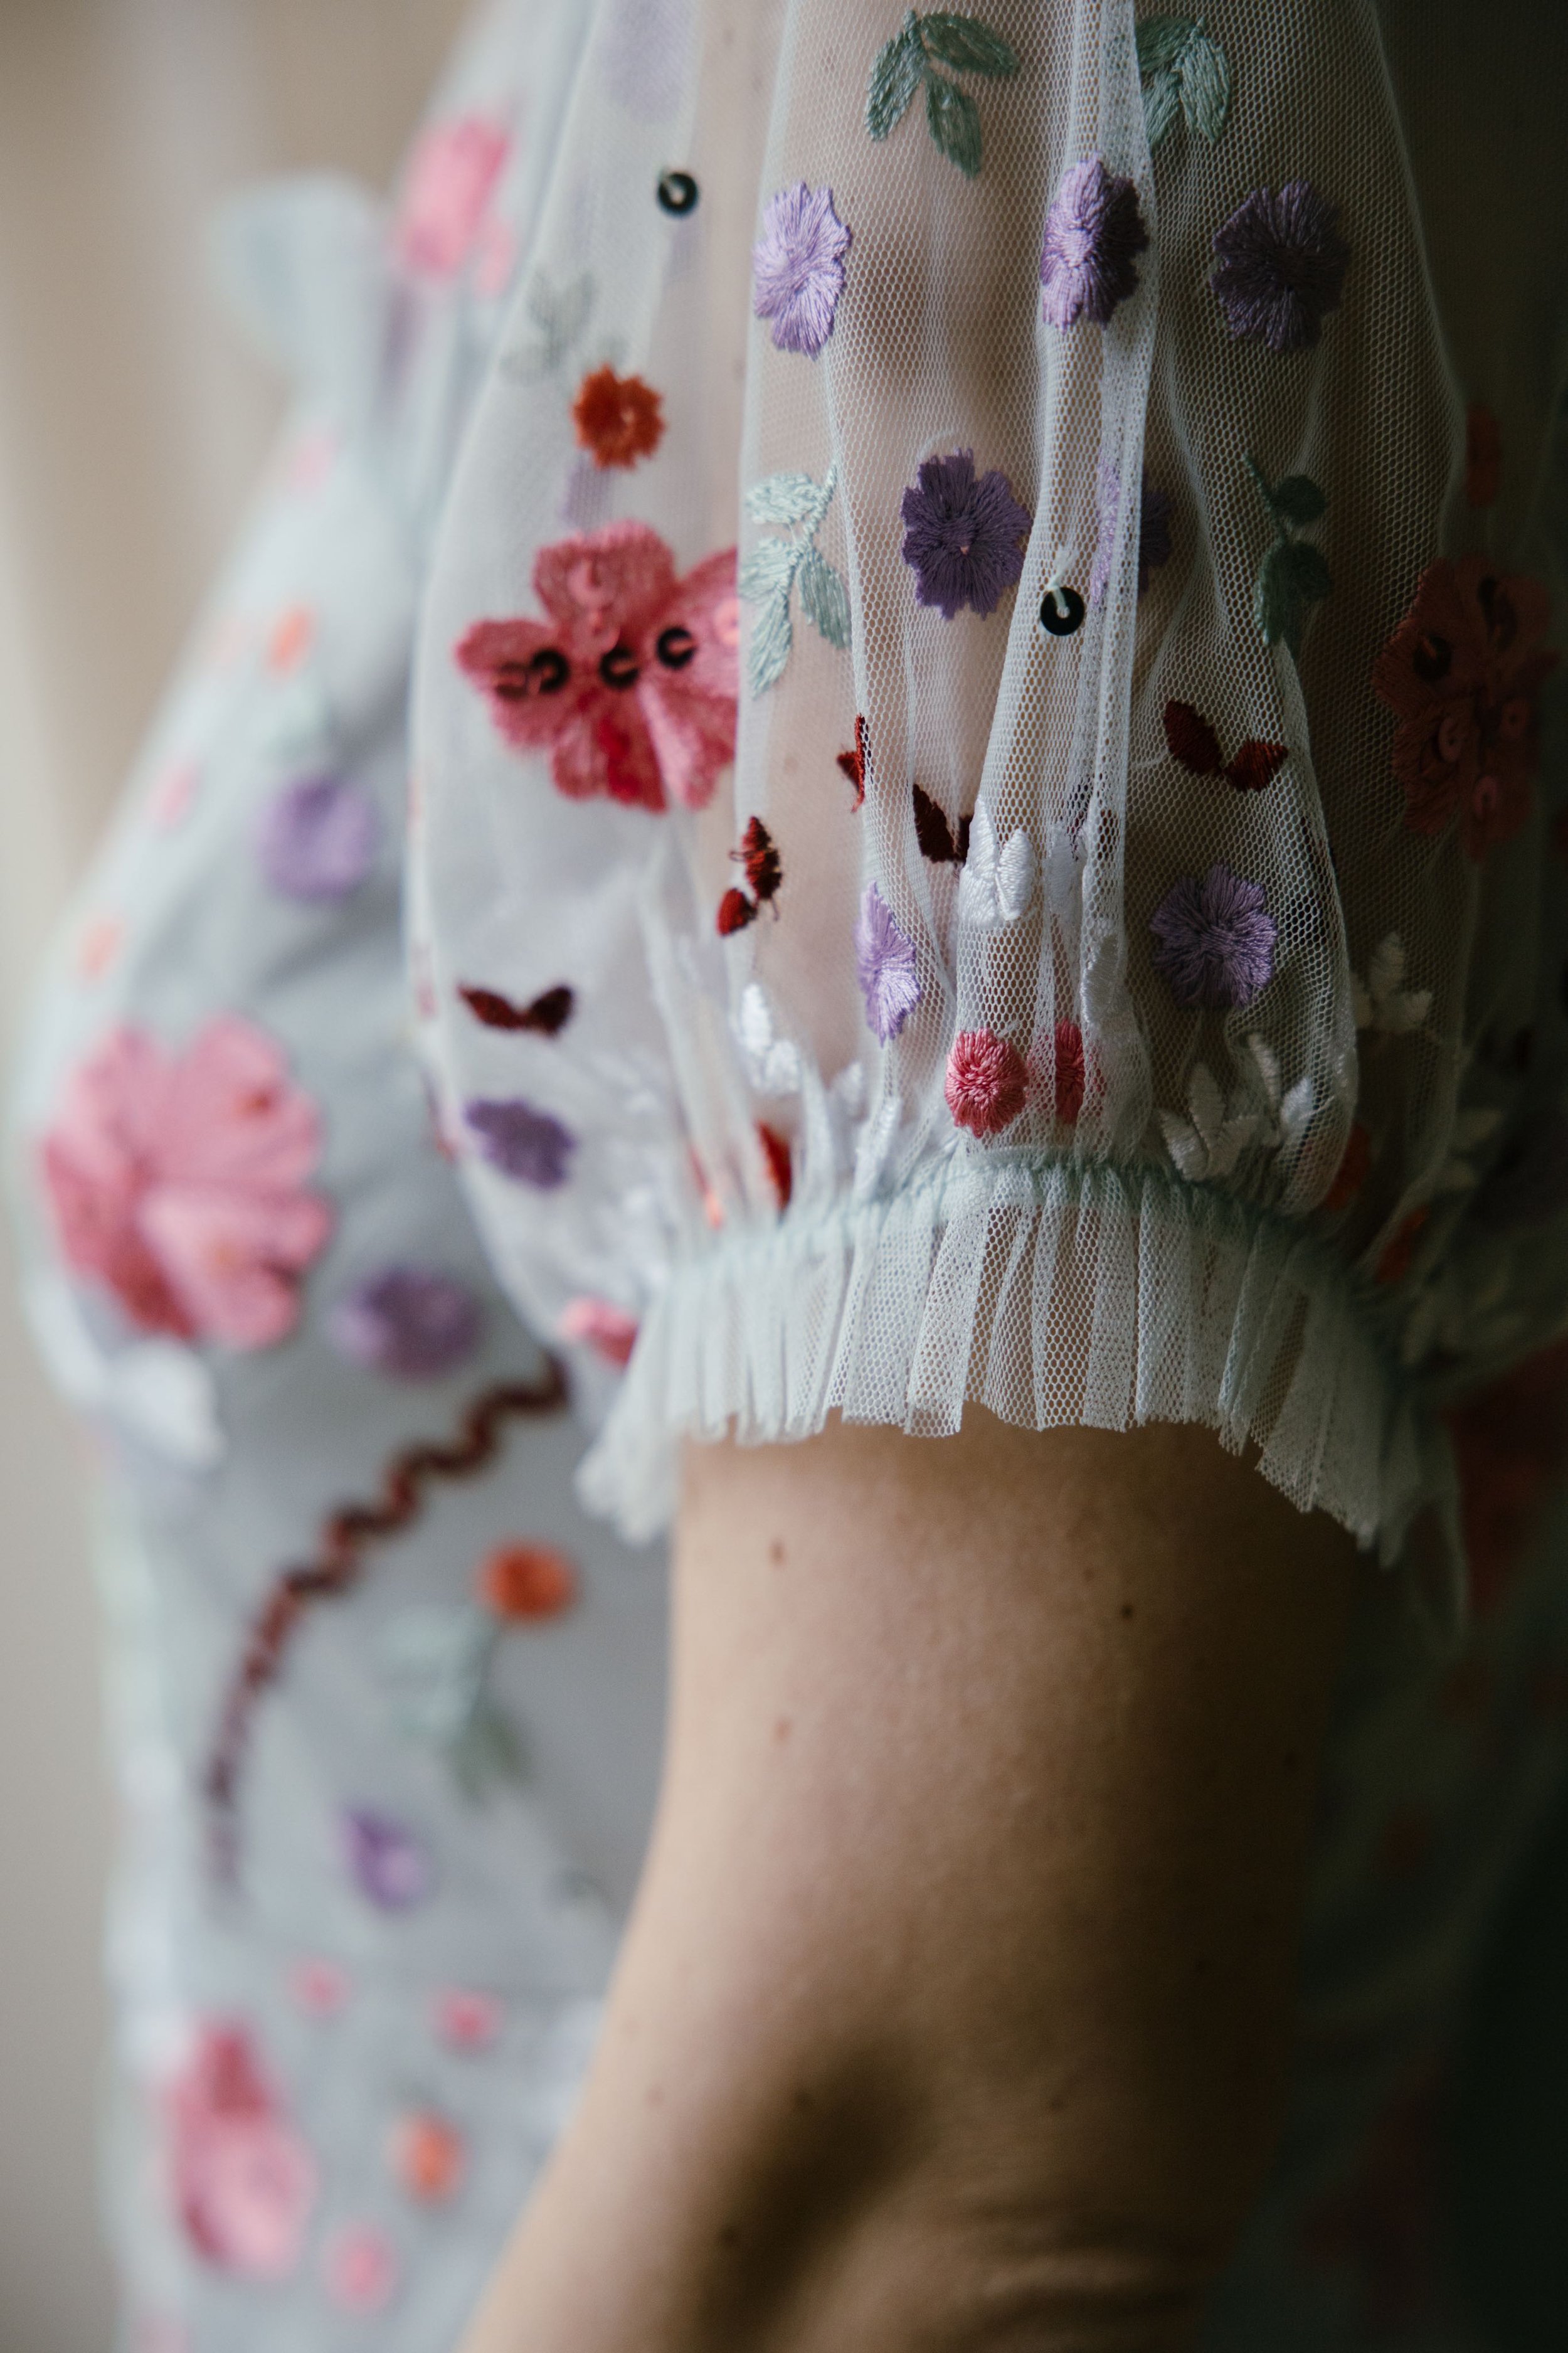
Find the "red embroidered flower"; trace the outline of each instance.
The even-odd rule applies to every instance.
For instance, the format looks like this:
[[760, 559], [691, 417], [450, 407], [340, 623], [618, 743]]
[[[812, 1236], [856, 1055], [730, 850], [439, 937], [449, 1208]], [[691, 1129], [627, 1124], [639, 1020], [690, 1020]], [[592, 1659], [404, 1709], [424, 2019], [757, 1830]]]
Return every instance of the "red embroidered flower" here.
[[1401, 719], [1393, 749], [1393, 769], [1405, 789], [1407, 827], [1423, 835], [1441, 834], [1458, 816], [1462, 846], [1475, 860], [1518, 833], [1526, 821], [1539, 756], [1538, 697], [1557, 657], [1540, 644], [1551, 619], [1547, 591], [1526, 576], [1500, 575], [1485, 558], [1472, 554], [1457, 562], [1438, 558], [1422, 575], [1412, 607], [1373, 665], [1373, 689]]
[[550, 747], [554, 785], [568, 798], [599, 797], [660, 812], [670, 798], [690, 808], [705, 807], [734, 751], [739, 622], [733, 548], [710, 557], [679, 579], [670, 550], [652, 530], [637, 522], [623, 522], [540, 549], [532, 570], [535, 593], [549, 617], [479, 621], [456, 650], [459, 665], [489, 696], [498, 729], [519, 750]]
[[658, 448], [665, 429], [661, 396], [636, 374], [621, 377], [607, 364], [584, 377], [572, 409], [579, 445], [590, 452], [599, 469], [628, 468]]
[[480, 1569], [478, 1584], [480, 1601], [500, 1619], [516, 1622], [538, 1621], [561, 1615], [572, 1608], [577, 1597], [577, 1573], [572, 1563], [556, 1548], [546, 1545], [518, 1543], [499, 1547], [489, 1556]]
[[321, 1124], [311, 1098], [289, 1083], [282, 1052], [271, 1039], [242, 1019], [228, 1016], [210, 1022], [183, 1053], [171, 1056], [143, 1029], [116, 1029], [73, 1074], [54, 1124], [41, 1143], [41, 1169], [68, 1265], [102, 1282], [141, 1330], [215, 1340], [242, 1350], [267, 1347], [284, 1338], [298, 1319], [300, 1274], [325, 1245], [332, 1223], [328, 1205], [302, 1185], [319, 1159]]

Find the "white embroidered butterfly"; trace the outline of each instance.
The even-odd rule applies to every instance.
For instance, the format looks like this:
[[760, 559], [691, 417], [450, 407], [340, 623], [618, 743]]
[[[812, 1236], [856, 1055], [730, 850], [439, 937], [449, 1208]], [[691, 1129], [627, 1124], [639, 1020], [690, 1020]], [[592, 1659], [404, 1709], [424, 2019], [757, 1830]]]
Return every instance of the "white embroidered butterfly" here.
[[1033, 903], [1038, 881], [1038, 860], [1032, 841], [1022, 828], [1016, 829], [1002, 847], [993, 821], [983, 805], [976, 807], [972, 823], [968, 854], [961, 878], [958, 908], [960, 923], [980, 930], [1001, 930], [1020, 920]]
[[753, 981], [744, 988], [733, 1018], [735, 1032], [746, 1059], [752, 1082], [758, 1092], [765, 1096], [786, 1096], [797, 1092], [802, 1081], [798, 1048], [779, 1036], [772, 1008], [762, 986]]

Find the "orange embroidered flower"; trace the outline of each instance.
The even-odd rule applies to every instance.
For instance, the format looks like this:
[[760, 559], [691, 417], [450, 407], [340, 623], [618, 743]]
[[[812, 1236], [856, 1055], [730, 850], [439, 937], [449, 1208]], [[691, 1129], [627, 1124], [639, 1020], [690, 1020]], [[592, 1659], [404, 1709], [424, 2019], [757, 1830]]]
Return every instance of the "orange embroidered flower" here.
[[535, 1621], [559, 1616], [572, 1607], [577, 1596], [577, 1572], [564, 1555], [550, 1546], [520, 1544], [500, 1546], [488, 1556], [479, 1575], [479, 1599], [499, 1618], [511, 1621]]
[[641, 458], [654, 453], [665, 431], [662, 397], [637, 375], [621, 377], [607, 364], [584, 377], [572, 409], [579, 445], [591, 452], [599, 469], [631, 468]]
[[1405, 824], [1419, 834], [1440, 835], [1457, 817], [1463, 848], [1474, 860], [1518, 833], [1527, 820], [1540, 754], [1538, 695], [1557, 658], [1540, 644], [1551, 621], [1547, 591], [1531, 578], [1500, 574], [1482, 556], [1436, 560], [1422, 575], [1412, 606], [1373, 665], [1373, 688], [1401, 721], [1393, 746], [1393, 769], [1406, 792]]

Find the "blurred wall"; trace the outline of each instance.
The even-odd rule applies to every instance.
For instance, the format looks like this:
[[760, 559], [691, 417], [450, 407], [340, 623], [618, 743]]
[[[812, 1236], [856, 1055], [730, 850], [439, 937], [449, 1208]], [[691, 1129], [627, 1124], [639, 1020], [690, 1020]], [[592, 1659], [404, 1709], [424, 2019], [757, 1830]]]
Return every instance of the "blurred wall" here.
[[[31, 963], [103, 819], [205, 580], [247, 497], [278, 413], [278, 396], [211, 303], [204, 279], [201, 227], [216, 196], [255, 174], [329, 164], [384, 181], [461, 15], [461, 0], [0, 0], [0, 1045], [12, 1037]], [[100, 1763], [96, 1636], [74, 1438], [37, 1377], [14, 1308], [10, 1264], [0, 1239], [0, 2353], [100, 2353], [110, 2343], [111, 2293], [97, 2230], [93, 2136], [103, 2029], [97, 1978], [100, 1901], [111, 1820]]]

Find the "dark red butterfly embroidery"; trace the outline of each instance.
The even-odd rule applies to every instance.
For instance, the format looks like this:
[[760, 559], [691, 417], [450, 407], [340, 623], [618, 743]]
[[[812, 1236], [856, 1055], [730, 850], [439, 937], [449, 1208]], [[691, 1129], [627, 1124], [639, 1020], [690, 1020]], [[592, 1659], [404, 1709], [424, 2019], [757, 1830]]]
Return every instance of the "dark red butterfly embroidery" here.
[[853, 809], [858, 812], [864, 803], [868, 760], [868, 727], [864, 716], [858, 714], [856, 718], [854, 748], [841, 751], [837, 756], [837, 765], [853, 786], [855, 793]]
[[1218, 737], [1207, 720], [1193, 705], [1173, 700], [1167, 702], [1163, 717], [1166, 740], [1173, 756], [1192, 774], [1206, 776], [1222, 776], [1237, 791], [1260, 791], [1267, 788], [1289, 755], [1287, 745], [1248, 738], [1229, 763], [1226, 764]]
[[500, 992], [482, 987], [460, 986], [458, 992], [478, 1020], [487, 1027], [515, 1032], [528, 1032], [553, 1037], [563, 1029], [574, 1010], [574, 992], [568, 985], [560, 985], [548, 989], [526, 1006], [520, 1007]]
[[972, 818], [968, 816], [960, 817], [955, 833], [942, 809], [917, 783], [912, 786], [915, 827], [918, 843], [924, 857], [933, 862], [964, 865], [968, 856]]
[[753, 896], [750, 897], [734, 886], [723, 892], [717, 913], [717, 928], [721, 936], [729, 936], [744, 929], [756, 920], [763, 905], [775, 902], [783, 882], [782, 860], [775, 842], [760, 818], [751, 818], [743, 833], [740, 849], [730, 853], [731, 861], [741, 864]]

